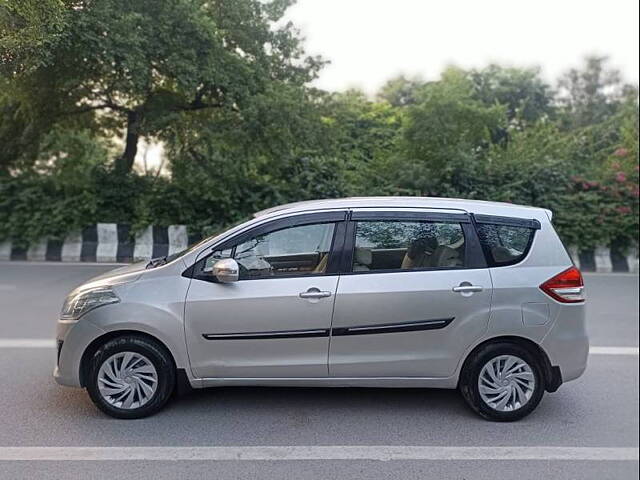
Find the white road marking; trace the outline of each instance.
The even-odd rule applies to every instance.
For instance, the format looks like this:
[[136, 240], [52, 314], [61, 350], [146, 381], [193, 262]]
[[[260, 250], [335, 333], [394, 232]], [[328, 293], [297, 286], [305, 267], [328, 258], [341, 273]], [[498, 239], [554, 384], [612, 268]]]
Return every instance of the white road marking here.
[[636, 277], [638, 276], [638, 272], [581, 272], [583, 276], [589, 277], [590, 276], [595, 276], [595, 277], [599, 276], [604, 277], [604, 276], [619, 277], [621, 276], [626, 277]]
[[24, 338], [8, 339], [0, 339], [0, 348], [55, 348], [55, 340], [51, 339], [34, 339]]
[[589, 352], [590, 354], [595, 355], [628, 355], [639, 356], [639, 347], [617, 347], [595, 346], [591, 346]]
[[[0, 339], [0, 348], [55, 348], [55, 340], [51, 339], [25, 338], [8, 339]], [[617, 347], [591, 346], [589, 353], [593, 355], [614, 355], [639, 356], [639, 347]]]
[[226, 446], [224, 447], [0, 447], [0, 461], [164, 461], [290, 461], [313, 460], [370, 460], [377, 461], [422, 460], [458, 461], [471, 460], [502, 460], [507, 461], [526, 460], [609, 461], [639, 461], [639, 449], [632, 447], [563, 447], [559, 446], [503, 447], [458, 447], [436, 446]]
[[0, 265], [20, 265], [43, 266], [123, 266], [130, 265], [129, 263], [115, 262], [94, 262], [72, 261], [40, 261], [18, 260], [14, 260], [12, 261], [0, 261]]

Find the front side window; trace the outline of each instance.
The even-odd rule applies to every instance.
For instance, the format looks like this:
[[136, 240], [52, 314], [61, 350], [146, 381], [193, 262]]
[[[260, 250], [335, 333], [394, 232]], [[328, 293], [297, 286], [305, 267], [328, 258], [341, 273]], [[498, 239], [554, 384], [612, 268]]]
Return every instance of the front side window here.
[[369, 271], [456, 268], [464, 267], [465, 238], [460, 223], [415, 221], [386, 221], [357, 221], [352, 266], [354, 272]]
[[481, 223], [477, 225], [478, 236], [485, 252], [490, 266], [500, 266], [511, 265], [520, 262], [524, 257], [528, 251], [534, 235], [535, 229], [526, 227]]
[[233, 252], [231, 248], [222, 250], [218, 250], [212, 253], [206, 260], [203, 268], [203, 272], [211, 272], [213, 265], [219, 260], [227, 258], [231, 258]]
[[240, 280], [247, 279], [278, 277], [296, 275], [318, 275], [326, 272], [334, 231], [334, 223], [324, 223], [290, 227], [275, 231], [255, 236], [227, 250], [214, 252], [205, 262], [204, 271], [211, 270], [213, 263], [222, 258], [233, 258], [237, 261], [240, 268]]

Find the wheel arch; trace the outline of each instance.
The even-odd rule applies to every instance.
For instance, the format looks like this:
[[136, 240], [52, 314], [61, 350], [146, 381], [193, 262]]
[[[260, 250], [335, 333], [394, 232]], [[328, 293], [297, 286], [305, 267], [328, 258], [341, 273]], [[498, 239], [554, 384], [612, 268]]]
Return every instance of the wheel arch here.
[[79, 379], [81, 387], [86, 387], [89, 363], [91, 358], [99, 348], [107, 342], [116, 338], [129, 335], [145, 338], [154, 342], [168, 354], [171, 361], [176, 372], [176, 392], [183, 393], [191, 389], [191, 385], [184, 369], [177, 366], [176, 360], [174, 355], [170, 348], [159, 338], [149, 333], [138, 330], [128, 329], [110, 331], [96, 338], [89, 343], [82, 354], [79, 369]]
[[527, 350], [533, 355], [540, 360], [545, 382], [545, 390], [549, 392], [555, 392], [559, 387], [562, 382], [561, 374], [559, 367], [552, 365], [548, 356], [544, 349], [537, 343], [527, 338], [514, 335], [507, 335], [489, 338], [476, 345], [466, 356], [462, 364], [458, 378], [458, 386], [460, 385], [461, 377], [471, 358], [481, 349], [490, 344], [501, 343], [510, 343], [518, 345]]

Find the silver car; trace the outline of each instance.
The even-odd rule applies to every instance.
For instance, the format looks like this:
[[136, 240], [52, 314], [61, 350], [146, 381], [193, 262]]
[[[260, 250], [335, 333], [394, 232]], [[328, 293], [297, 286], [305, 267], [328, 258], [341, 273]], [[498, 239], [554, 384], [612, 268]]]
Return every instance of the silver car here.
[[458, 389], [471, 408], [486, 419], [509, 421], [520, 419], [534, 410], [544, 395], [585, 372], [588, 354], [583, 280], [553, 228], [549, 210], [508, 204], [449, 199], [388, 197], [313, 201], [290, 204], [257, 213], [253, 219], [171, 257], [131, 265], [96, 278], [75, 289], [65, 301], [57, 328], [58, 355], [54, 376], [59, 384], [86, 388], [96, 407], [117, 418], [140, 418], [162, 409], [174, 391], [231, 385], [349, 387], [428, 387]]

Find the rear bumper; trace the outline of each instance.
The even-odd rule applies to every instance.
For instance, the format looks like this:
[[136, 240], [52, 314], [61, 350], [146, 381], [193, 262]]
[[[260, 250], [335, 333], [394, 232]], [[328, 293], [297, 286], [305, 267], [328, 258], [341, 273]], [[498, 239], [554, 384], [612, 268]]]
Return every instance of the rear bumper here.
[[570, 381], [578, 378], [586, 371], [589, 349], [589, 340], [586, 332], [585, 319], [585, 304], [563, 306], [552, 328], [542, 341], [541, 345], [549, 357], [551, 365], [558, 367], [560, 383]]
[[559, 369], [560, 383], [567, 382], [579, 378], [585, 371], [587, 366], [589, 347], [587, 335], [583, 337], [563, 340], [562, 341], [556, 340], [552, 342], [543, 342], [543, 347], [548, 353], [553, 370]]
[[552, 393], [558, 390], [558, 389], [563, 383], [562, 375], [560, 367], [556, 366], [552, 366], [548, 375], [545, 388], [546, 391]]

